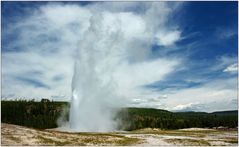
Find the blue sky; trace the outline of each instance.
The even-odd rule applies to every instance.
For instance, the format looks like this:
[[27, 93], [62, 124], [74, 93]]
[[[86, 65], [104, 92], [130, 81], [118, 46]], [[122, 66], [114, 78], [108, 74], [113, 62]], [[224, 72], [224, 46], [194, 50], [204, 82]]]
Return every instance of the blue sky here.
[[[75, 52], [82, 43], [83, 34], [81, 30], [88, 23], [81, 17], [88, 18], [88, 11], [95, 15], [95, 11], [101, 13], [105, 11], [115, 15], [122, 12], [127, 13], [127, 18], [132, 16], [131, 20], [135, 20], [132, 24], [132, 26], [139, 24], [142, 18], [145, 29], [152, 28], [148, 33], [138, 37], [128, 38], [134, 42], [121, 47], [128, 48], [126, 63], [135, 67], [134, 64], [141, 65], [145, 62], [152, 68], [144, 67], [150, 72], [145, 72], [146, 77], [151, 75], [151, 78], [145, 79], [136, 75], [135, 79], [131, 76], [122, 76], [130, 78], [128, 80], [133, 82], [137, 80], [142, 82], [135, 83], [139, 85], [129, 84], [132, 89], [139, 87], [136, 91], [128, 90], [117, 91], [118, 94], [127, 91], [132, 103], [140, 107], [153, 107], [166, 109], [174, 111], [199, 111], [204, 110], [208, 111], [237, 109], [235, 102], [237, 98], [237, 75], [238, 21], [237, 2], [180, 2], [156, 3], [156, 9], [152, 6], [150, 2], [130, 2], [106, 3], [66, 2], [62, 3], [56, 2], [2, 2], [2, 98], [34, 98], [39, 99], [43, 97], [47, 97], [56, 100], [69, 100], [71, 96], [71, 82], [73, 75], [74, 63], [76, 56]], [[124, 66], [116, 65], [115, 71], [122, 73], [129, 72], [128, 68], [122, 70]], [[118, 82], [120, 87], [121, 79], [115, 79], [116, 84]], [[149, 62], [157, 60], [156, 65]], [[120, 28], [125, 32], [129, 31], [124, 28]], [[66, 10], [65, 14], [61, 12], [62, 10]], [[141, 30], [143, 25], [137, 27]], [[160, 71], [155, 71], [158, 67]], [[216, 106], [211, 105], [216, 102]], [[138, 72], [144, 72], [139, 69]], [[141, 41], [144, 39], [148, 42]], [[140, 51], [136, 50], [140, 47]]]
[[[188, 62], [190, 66], [188, 70], [181, 72], [175, 73], [168, 79], [170, 88], [171, 83], [180, 83], [179, 80], [185, 78], [185, 76], [190, 77], [192, 76], [196, 78], [203, 79], [207, 81], [216, 78], [225, 78], [237, 76], [236, 73], [229, 75], [227, 73], [221, 72], [222, 68], [211, 72], [210, 68], [216, 64], [218, 64], [218, 59], [221, 57], [237, 57], [237, 52], [238, 46], [237, 39], [237, 3], [233, 2], [192, 2], [187, 4], [181, 9], [180, 13], [175, 14], [173, 17], [183, 30], [182, 35], [185, 35], [185, 38], [177, 42], [178, 46], [178, 51], [171, 52], [174, 54], [184, 54], [181, 56], [186, 56]], [[199, 83], [196, 84], [188, 83], [188, 86], [197, 86]], [[168, 85], [158, 83], [160, 88], [162, 84], [164, 89]], [[182, 80], [180, 84], [185, 85], [185, 81]], [[157, 50], [156, 46], [153, 50]], [[185, 51], [185, 47], [187, 48]]]

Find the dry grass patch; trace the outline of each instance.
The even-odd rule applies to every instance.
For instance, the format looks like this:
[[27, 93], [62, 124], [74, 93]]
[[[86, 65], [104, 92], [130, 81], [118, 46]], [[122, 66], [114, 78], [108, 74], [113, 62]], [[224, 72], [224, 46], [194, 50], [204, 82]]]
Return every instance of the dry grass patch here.
[[165, 139], [165, 141], [169, 143], [173, 143], [175, 145], [179, 145], [194, 146], [210, 146], [210, 143], [204, 140], [200, 140], [188, 139]]

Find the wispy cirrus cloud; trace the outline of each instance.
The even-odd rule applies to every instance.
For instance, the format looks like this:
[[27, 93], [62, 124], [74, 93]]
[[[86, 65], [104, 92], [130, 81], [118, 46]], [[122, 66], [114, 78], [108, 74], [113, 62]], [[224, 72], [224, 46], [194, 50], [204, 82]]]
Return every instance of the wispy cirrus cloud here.
[[223, 70], [223, 72], [236, 73], [237, 73], [238, 69], [237, 67], [238, 67], [237, 63], [235, 63], [228, 66], [228, 67]]

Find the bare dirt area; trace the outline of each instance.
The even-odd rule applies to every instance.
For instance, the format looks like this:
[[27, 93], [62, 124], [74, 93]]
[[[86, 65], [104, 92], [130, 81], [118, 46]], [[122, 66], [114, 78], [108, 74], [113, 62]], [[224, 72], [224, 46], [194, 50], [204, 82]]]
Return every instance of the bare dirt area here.
[[96, 145], [124, 146], [125, 145], [141, 146], [145, 145], [156, 146], [173, 146], [185, 145], [198, 146], [211, 146], [209, 145], [218, 146], [238, 146], [238, 131], [222, 131], [210, 129], [198, 129], [189, 128], [191, 129], [173, 130], [168, 130], [152, 129], [150, 128], [133, 131], [125, 132], [98, 133], [82, 133], [64, 132], [53, 130], [41, 130], [14, 125], [1, 123], [1, 145], [5, 146], [12, 145], [10, 146], [19, 145], [17, 146], [24, 145], [55, 145], [60, 146], [65, 145], [70, 146], [74, 145], [78, 146], [82, 146], [87, 145], [87, 146]]
[[63, 132], [52, 130], [42, 130], [24, 127], [15, 125], [1, 123], [1, 145], [7, 146], [8, 145], [19, 145], [17, 146], [24, 145], [32, 145], [30, 146], [37, 145], [49, 145], [63, 146], [61, 145], [73, 146], [78, 145], [76, 146], [81, 146], [88, 145], [86, 146], [95, 145], [133, 145], [137, 143], [140, 143], [140, 140], [136, 138], [130, 138], [123, 136], [125, 135], [120, 135], [112, 133], [79, 133]]

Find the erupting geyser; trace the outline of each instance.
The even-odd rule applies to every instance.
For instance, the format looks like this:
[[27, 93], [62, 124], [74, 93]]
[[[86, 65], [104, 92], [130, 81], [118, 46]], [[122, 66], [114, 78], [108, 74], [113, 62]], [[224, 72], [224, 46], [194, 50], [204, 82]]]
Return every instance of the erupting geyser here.
[[[172, 71], [174, 66], [178, 64], [178, 60], [161, 58], [149, 58], [151, 48], [152, 44], [166, 45], [173, 44], [174, 40], [170, 40], [171, 36], [176, 37], [180, 35], [176, 30], [169, 31], [165, 30], [163, 26], [164, 20], [158, 10], [165, 5], [150, 3], [147, 8], [144, 14], [135, 14], [131, 12], [122, 12], [98, 11], [98, 9], [93, 9], [89, 11], [85, 9], [80, 10], [85, 14], [78, 17], [85, 20], [80, 23], [71, 23], [72, 26], [81, 24], [82, 30], [77, 37], [78, 46], [75, 55], [75, 60], [74, 75], [72, 81], [72, 96], [70, 112], [70, 129], [74, 131], [113, 131], [117, 129], [117, 123], [115, 116], [118, 109], [126, 104], [129, 104], [130, 98], [139, 97], [152, 94], [152, 91], [142, 88], [142, 85], [146, 85], [161, 80], [163, 76]], [[152, 21], [156, 18], [162, 18], [162, 21]], [[169, 37], [164, 38], [164, 34], [168, 34]], [[163, 28], [160, 31], [159, 27]], [[158, 97], [156, 93], [154, 96]]]
[[[115, 114], [116, 110], [120, 104], [120, 97], [116, 94], [115, 90], [117, 87], [117, 82], [115, 81], [116, 71], [117, 66], [124, 57], [124, 49], [120, 48], [118, 44], [124, 42], [118, 40], [121, 36], [120, 32], [121, 26], [112, 26], [110, 25], [118, 20], [118, 19], [107, 13], [108, 14], [102, 14], [91, 17], [90, 23], [88, 29], [84, 34], [84, 37], [81, 42], [76, 57], [73, 80], [72, 81], [72, 96], [70, 112], [70, 128], [75, 131], [114, 131], [117, 127], [117, 123], [114, 119]], [[111, 22], [105, 22], [103, 17], [112, 17]]]

